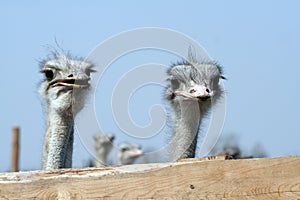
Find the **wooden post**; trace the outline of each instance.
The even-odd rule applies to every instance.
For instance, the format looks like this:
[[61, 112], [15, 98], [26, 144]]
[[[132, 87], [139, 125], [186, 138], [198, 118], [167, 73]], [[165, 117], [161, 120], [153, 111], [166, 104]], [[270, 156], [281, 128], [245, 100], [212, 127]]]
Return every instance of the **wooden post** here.
[[19, 171], [19, 139], [20, 131], [19, 127], [14, 127], [12, 130], [12, 149], [11, 166], [11, 172], [15, 172]]

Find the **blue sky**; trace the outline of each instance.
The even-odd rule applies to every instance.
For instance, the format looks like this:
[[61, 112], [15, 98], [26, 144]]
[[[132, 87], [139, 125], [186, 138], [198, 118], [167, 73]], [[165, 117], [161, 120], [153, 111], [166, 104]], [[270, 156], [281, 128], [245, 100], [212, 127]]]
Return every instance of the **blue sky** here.
[[[213, 59], [217, 61], [224, 67], [225, 74], [228, 79], [225, 84], [227, 95], [227, 111], [223, 134], [230, 133], [237, 133], [242, 146], [250, 151], [254, 144], [259, 142], [264, 146], [269, 155], [273, 156], [300, 155], [299, 138], [299, 109], [300, 96], [298, 91], [300, 70], [299, 66], [300, 26], [299, 1], [267, 1], [188, 1], [150, 1], [146, 2], [138, 1], [107, 1], [102, 3], [94, 1], [54, 1], [42, 2], [31, 1], [21, 2], [13, 1], [0, 3], [0, 18], [1, 30], [0, 34], [1, 70], [0, 86], [2, 91], [0, 109], [0, 132], [1, 136], [0, 153], [0, 171], [6, 171], [10, 169], [11, 127], [16, 126], [21, 126], [21, 155], [20, 166], [21, 170], [36, 169], [41, 168], [41, 158], [43, 138], [45, 130], [45, 118], [37, 91], [37, 86], [43, 75], [38, 73], [38, 60], [48, 54], [46, 45], [55, 45], [54, 38], [58, 40], [62, 47], [71, 51], [76, 55], [87, 56], [100, 43], [114, 35], [127, 30], [144, 27], [159, 27], [172, 29], [186, 34], [202, 45]], [[75, 141], [74, 165], [80, 167], [89, 155], [78, 139]], [[168, 57], [164, 54], [152, 53], [153, 57], [139, 56], [137, 64], [149, 62], [160, 62], [168, 64], [174, 61], [172, 56]], [[161, 88], [149, 86], [148, 90], [153, 91], [153, 97], [154, 101], [159, 101]], [[140, 105], [142, 90], [136, 96], [136, 103], [142, 107], [150, 106], [152, 101], [147, 101]], [[133, 54], [123, 59], [127, 64], [136, 63], [138, 54]], [[137, 113], [136, 119], [141, 119], [141, 123], [146, 123], [148, 119], [145, 112]], [[118, 131], [113, 124], [107, 124], [107, 131]], [[122, 65], [121, 60], [115, 63]]]

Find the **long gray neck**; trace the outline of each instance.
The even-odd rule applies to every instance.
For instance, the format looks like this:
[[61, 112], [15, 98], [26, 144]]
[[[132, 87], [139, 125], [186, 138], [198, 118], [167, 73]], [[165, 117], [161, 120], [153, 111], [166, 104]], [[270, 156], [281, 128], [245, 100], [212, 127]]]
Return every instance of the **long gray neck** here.
[[95, 164], [96, 167], [100, 167], [105, 165], [107, 162], [107, 158], [108, 152], [106, 151], [102, 151], [100, 152], [96, 152], [96, 155], [97, 159], [96, 159], [94, 164]]
[[48, 116], [48, 127], [44, 143], [43, 162], [43, 169], [47, 170], [64, 168], [68, 168], [72, 167], [72, 155], [74, 136], [74, 121], [73, 116], [71, 111], [67, 114], [63, 115], [54, 111], [49, 111]]
[[197, 144], [198, 133], [200, 122], [200, 115], [201, 115], [199, 106], [198, 102], [189, 100], [181, 100], [177, 105], [175, 111], [175, 115], [174, 131], [170, 150], [171, 160], [173, 161], [184, 158], [190, 158], [195, 157], [195, 153]]

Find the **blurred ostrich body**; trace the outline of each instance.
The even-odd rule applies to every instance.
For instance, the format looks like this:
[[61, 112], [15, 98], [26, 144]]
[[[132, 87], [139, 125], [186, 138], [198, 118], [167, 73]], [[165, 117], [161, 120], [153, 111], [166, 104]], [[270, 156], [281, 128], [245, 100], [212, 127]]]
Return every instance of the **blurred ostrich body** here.
[[99, 167], [103, 166], [107, 164], [107, 157], [111, 150], [113, 146], [113, 141], [115, 137], [113, 134], [96, 134], [95, 136], [94, 134], [94, 140], [95, 142], [94, 146], [96, 154], [96, 160], [94, 161], [94, 165], [95, 167]]

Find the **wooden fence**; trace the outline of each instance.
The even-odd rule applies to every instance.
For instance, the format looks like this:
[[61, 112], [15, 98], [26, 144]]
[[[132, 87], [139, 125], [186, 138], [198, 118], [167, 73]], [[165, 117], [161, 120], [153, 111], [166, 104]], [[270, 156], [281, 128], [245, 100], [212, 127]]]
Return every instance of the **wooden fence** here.
[[219, 160], [205, 161], [197, 159], [190, 159], [175, 163], [143, 164], [115, 167], [73, 169], [68, 169], [49, 171], [35, 171], [8, 173], [0, 173], [0, 199], [96, 199], [100, 200], [113, 199], [139, 199], [143, 200], [156, 199], [163, 199], [167, 200], [176, 199], [189, 199], [193, 200], [210, 199], [236, 199], [240, 200], [247, 199], [287, 199], [300, 200], [300, 157], [295, 157], [268, 158], [258, 159], [228, 160]]

